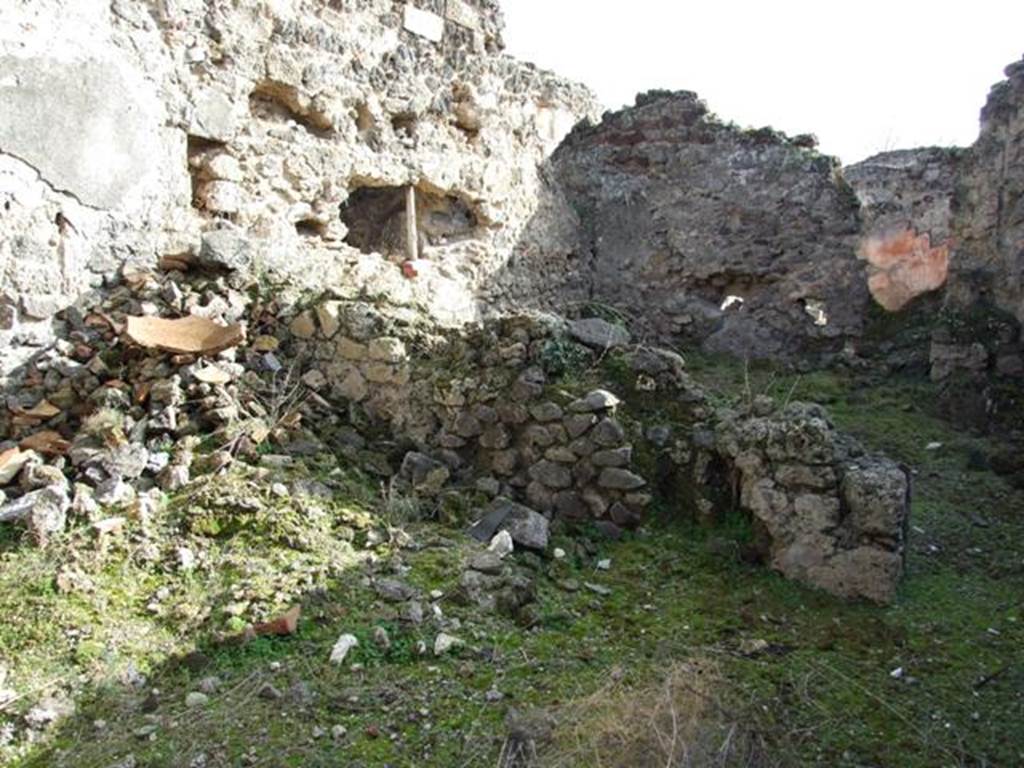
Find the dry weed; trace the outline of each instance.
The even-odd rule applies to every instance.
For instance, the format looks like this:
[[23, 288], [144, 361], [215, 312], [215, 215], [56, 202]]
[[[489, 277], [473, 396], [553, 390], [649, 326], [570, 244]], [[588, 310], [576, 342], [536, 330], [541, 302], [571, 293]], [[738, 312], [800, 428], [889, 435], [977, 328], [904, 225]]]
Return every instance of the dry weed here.
[[559, 723], [549, 748], [544, 751], [540, 763], [548, 768], [567, 768], [581, 766], [592, 768], [758, 768], [769, 765], [758, 742], [726, 708], [721, 697], [722, 681], [714, 662], [704, 659], [672, 664], [660, 681], [644, 686], [631, 686], [621, 681], [613, 681], [591, 695], [573, 702], [558, 714]]

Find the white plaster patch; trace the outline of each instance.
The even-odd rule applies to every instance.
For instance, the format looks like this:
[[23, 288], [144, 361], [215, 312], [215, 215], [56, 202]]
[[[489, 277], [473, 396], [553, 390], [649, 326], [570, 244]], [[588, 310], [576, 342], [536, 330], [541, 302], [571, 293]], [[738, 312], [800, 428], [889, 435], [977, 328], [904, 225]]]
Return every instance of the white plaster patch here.
[[433, 42], [440, 42], [444, 34], [444, 19], [436, 14], [418, 9], [408, 3], [405, 7], [404, 20], [404, 28], [409, 31]]

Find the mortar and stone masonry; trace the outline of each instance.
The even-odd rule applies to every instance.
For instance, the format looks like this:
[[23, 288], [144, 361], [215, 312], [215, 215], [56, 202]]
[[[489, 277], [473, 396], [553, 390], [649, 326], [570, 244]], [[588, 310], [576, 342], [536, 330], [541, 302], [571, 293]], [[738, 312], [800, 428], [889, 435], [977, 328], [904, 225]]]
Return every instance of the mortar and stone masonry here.
[[[159, 4], [48, 0], [6, 8], [0, 22], [0, 87], [7, 110], [0, 126], [0, 367], [8, 406], [0, 419], [5, 520], [25, 520], [41, 543], [75, 519], [102, 516], [104, 507], [141, 503], [153, 487], [176, 489], [196, 471], [215, 471], [285, 426], [239, 412], [240, 394], [296, 371], [315, 417], [344, 425], [341, 451], [426, 495], [469, 484], [486, 497], [524, 504], [540, 518], [593, 519], [612, 532], [641, 523], [656, 491], [633, 457], [647, 433], [629, 421], [623, 392], [555, 392], [545, 366], [554, 348], [597, 362], [616, 348], [646, 392], [685, 402], [692, 416], [668, 444], [642, 447], [669, 452], [686, 502], [705, 518], [738, 504], [754, 518], [766, 560], [786, 575], [846, 596], [890, 600], [901, 574], [909, 490], [904, 471], [836, 433], [820, 408], [793, 404], [779, 411], [757, 402], [742, 413], [715, 412], [666, 345], [700, 345], [707, 349], [819, 364], [858, 359], [872, 299], [893, 312], [936, 297], [951, 309], [983, 304], [1010, 316], [992, 348], [977, 349], [935, 332], [933, 376], [966, 369], [977, 379], [1015, 382], [1021, 373], [1013, 256], [1018, 164], [996, 164], [1020, 142], [1020, 64], [992, 94], [979, 144], [965, 153], [929, 151], [879, 157], [846, 172], [814, 150], [814, 140], [724, 125], [691, 93], [652, 93], [601, 121], [591, 92], [502, 53], [500, 10], [494, 2], [165, 0]], [[195, 350], [134, 334], [132, 318], [191, 319]], [[201, 466], [194, 453], [198, 436], [229, 427], [236, 442]], [[627, 323], [607, 323], [586, 308], [612, 304]], [[201, 340], [238, 333], [243, 343], [217, 350]], [[382, 441], [407, 447], [398, 458], [373, 449]], [[96, 415], [111, 412], [124, 420], [110, 431]]]

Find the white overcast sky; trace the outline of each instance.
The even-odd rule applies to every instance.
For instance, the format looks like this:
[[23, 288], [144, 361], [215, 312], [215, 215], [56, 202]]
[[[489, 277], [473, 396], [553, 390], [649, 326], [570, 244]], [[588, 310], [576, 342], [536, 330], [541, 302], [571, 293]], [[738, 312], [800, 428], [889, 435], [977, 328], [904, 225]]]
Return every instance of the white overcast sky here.
[[633, 103], [635, 93], [655, 88], [695, 90], [721, 118], [749, 127], [772, 126], [791, 134], [815, 133], [823, 150], [850, 164], [882, 150], [931, 145], [970, 145], [978, 134], [978, 115], [991, 85], [1003, 79], [1003, 67], [1024, 55], [1024, 0], [816, 0], [697, 0], [503, 0], [508, 53], [588, 84], [609, 109]]

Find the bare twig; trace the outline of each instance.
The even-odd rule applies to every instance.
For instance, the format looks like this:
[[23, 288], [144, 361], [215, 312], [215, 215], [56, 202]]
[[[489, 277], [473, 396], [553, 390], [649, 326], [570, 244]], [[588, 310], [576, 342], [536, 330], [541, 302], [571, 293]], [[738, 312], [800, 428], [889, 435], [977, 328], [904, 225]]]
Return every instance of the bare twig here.
[[15, 703], [26, 698], [32, 698], [41, 693], [48, 690], [65, 681], [66, 676], [60, 676], [49, 681], [40, 686], [11, 698], [0, 704], [0, 712], [6, 711]]

